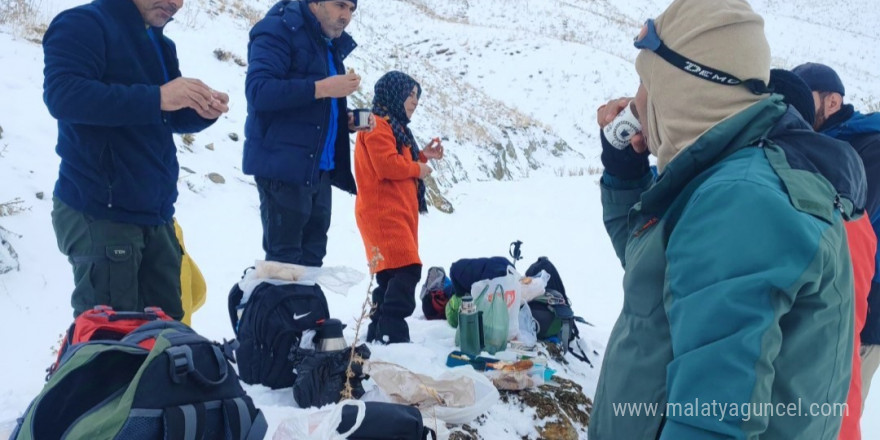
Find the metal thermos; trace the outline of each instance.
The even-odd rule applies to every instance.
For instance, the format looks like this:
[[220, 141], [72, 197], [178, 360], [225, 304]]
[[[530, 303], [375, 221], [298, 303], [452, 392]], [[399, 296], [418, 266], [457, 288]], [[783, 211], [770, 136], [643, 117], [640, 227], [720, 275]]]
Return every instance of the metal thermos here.
[[345, 349], [348, 345], [345, 340], [343, 334], [344, 325], [337, 319], [330, 318], [325, 320], [316, 330], [316, 336], [317, 342], [316, 347], [319, 352], [337, 351]]

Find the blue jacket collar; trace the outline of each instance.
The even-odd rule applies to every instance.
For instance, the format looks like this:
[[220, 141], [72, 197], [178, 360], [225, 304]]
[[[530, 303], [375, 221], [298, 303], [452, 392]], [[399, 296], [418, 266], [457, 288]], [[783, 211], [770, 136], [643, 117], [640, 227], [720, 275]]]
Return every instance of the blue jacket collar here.
[[[317, 39], [323, 40], [324, 38], [320, 25], [317, 19], [308, 7], [308, 3], [300, 0], [282, 0], [274, 5], [270, 10], [268, 15], [280, 15], [284, 24], [292, 31], [294, 31], [305, 26], [313, 36]], [[343, 32], [341, 36], [331, 41], [341, 59], [345, 59], [357, 46], [356, 42], [347, 32]]]
[[848, 141], [857, 135], [866, 134], [880, 133], [880, 113], [863, 114], [852, 109], [852, 105], [847, 104], [841, 111], [851, 115], [842, 122], [826, 128], [823, 126], [822, 133], [835, 138]]

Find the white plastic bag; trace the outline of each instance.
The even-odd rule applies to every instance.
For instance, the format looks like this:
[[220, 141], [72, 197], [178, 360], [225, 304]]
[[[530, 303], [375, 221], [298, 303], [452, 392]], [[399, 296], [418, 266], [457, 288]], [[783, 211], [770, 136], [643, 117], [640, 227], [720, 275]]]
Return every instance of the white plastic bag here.
[[256, 260], [255, 265], [255, 270], [249, 271], [238, 285], [248, 297], [251, 290], [263, 281], [279, 284], [293, 283], [307, 285], [318, 284], [324, 289], [347, 297], [348, 290], [363, 280], [367, 275], [349, 267], [342, 266], [332, 267], [315, 267], [261, 260]]
[[551, 277], [551, 275], [544, 270], [541, 270], [538, 274], [530, 277], [527, 276], [520, 278], [520, 291], [522, 300], [526, 303], [533, 300], [539, 296], [545, 293], [546, 286]]
[[[365, 403], [358, 400], [346, 400], [337, 404], [331, 409], [287, 419], [280, 424], [273, 436], [273, 440], [345, 440], [359, 428], [365, 418]], [[338, 433], [336, 429], [342, 421], [342, 411], [345, 405], [356, 406], [358, 411], [353, 426], [345, 433]]]
[[449, 440], [450, 432], [446, 425], [448, 423], [430, 414], [430, 410], [426, 411], [421, 413], [422, 415], [424, 427], [428, 428], [434, 431], [437, 440]]
[[[516, 338], [519, 332], [519, 313], [522, 302], [522, 297], [520, 291], [521, 286], [520, 282], [521, 276], [512, 266], [508, 266], [508, 271], [506, 275], [491, 279], [478, 281], [472, 284], [471, 289], [471, 295], [477, 303], [481, 295], [485, 290], [488, 295], [494, 295], [500, 285], [505, 297], [508, 313], [508, 341]], [[489, 302], [492, 298], [487, 298]]]
[[527, 303], [523, 303], [519, 313], [519, 331], [516, 340], [523, 344], [524, 347], [531, 348], [537, 344], [537, 330], [538, 324], [532, 315], [530, 307]]

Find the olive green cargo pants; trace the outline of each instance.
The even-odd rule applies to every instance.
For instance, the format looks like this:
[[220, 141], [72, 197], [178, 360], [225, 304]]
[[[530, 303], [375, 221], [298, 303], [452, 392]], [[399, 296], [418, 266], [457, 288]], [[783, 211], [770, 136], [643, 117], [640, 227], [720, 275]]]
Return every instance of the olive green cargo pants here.
[[59, 248], [67, 257], [73, 268], [75, 286], [71, 301], [75, 316], [98, 305], [108, 305], [118, 311], [142, 311], [146, 307], [159, 307], [174, 319], [180, 320], [183, 316], [181, 301], [180, 273], [182, 250], [176, 238], [172, 222], [157, 226], [146, 226], [96, 219], [73, 208], [54, 198], [52, 220]]

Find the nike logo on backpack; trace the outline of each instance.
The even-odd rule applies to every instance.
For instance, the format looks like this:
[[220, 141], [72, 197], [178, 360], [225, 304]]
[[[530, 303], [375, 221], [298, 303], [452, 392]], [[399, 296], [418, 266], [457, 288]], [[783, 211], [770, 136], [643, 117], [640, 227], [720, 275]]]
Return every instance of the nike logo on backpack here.
[[312, 311], [302, 314], [294, 314], [293, 317], [294, 320], [298, 320], [310, 314], [311, 312]]

